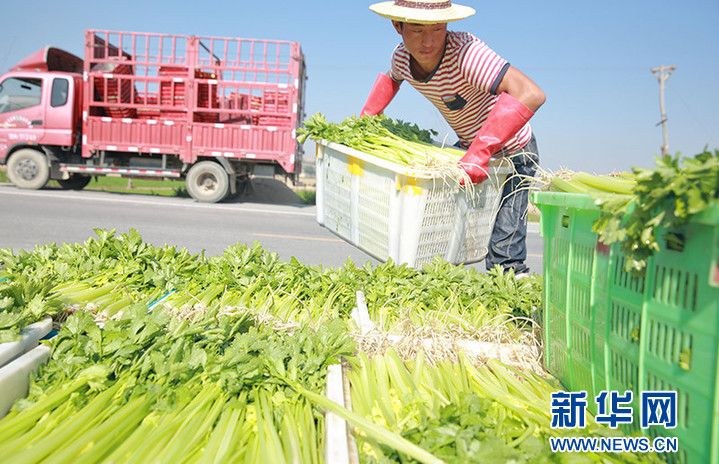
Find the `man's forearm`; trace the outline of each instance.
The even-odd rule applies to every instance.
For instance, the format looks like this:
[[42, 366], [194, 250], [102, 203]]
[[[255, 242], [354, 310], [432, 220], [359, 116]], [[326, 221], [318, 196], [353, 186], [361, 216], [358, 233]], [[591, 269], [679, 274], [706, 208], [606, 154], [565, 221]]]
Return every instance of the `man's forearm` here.
[[392, 100], [399, 90], [400, 84], [392, 79], [389, 75], [380, 73], [377, 77], [364, 106], [360, 114], [361, 116], [368, 115], [377, 115], [382, 113]]

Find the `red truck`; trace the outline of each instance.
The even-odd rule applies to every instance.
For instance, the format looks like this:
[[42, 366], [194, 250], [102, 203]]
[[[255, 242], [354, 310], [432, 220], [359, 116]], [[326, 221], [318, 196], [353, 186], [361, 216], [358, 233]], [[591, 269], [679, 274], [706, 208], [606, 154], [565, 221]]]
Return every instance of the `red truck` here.
[[185, 180], [188, 193], [199, 202], [216, 202], [235, 192], [238, 184], [254, 175], [283, 173], [295, 180], [300, 173], [303, 150], [296, 140], [296, 131], [304, 116], [305, 61], [300, 46], [297, 42], [90, 30], [85, 33], [85, 60], [63, 50], [47, 47], [25, 58], [0, 78], [0, 164], [6, 164], [9, 180], [19, 188], [38, 189], [54, 178], [65, 189], [83, 189], [94, 176], [105, 175]]

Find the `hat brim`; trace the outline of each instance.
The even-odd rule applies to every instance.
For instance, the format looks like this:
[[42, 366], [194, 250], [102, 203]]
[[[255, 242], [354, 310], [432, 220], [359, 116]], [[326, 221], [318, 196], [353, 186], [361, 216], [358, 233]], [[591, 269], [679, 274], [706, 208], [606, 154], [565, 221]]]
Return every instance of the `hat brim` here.
[[429, 10], [424, 10], [416, 8], [396, 6], [393, 1], [385, 1], [369, 6], [370, 10], [386, 18], [397, 21], [413, 23], [426, 24], [445, 23], [464, 19], [473, 15], [477, 12], [473, 8], [461, 5], [453, 4], [448, 8]]

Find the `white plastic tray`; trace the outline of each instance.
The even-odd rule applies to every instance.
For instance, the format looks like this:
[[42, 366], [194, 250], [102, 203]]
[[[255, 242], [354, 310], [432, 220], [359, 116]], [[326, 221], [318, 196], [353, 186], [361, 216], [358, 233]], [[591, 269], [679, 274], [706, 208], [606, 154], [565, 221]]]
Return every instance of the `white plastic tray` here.
[[[328, 411], [325, 415], [325, 462], [329, 463], [344, 464], [350, 464], [350, 448], [348, 439], [349, 435], [348, 425], [344, 419], [337, 415]], [[345, 398], [343, 372], [341, 363], [328, 366], [328, 373], [326, 383], [326, 396], [331, 400], [340, 406], [345, 407]]]
[[44, 345], [40, 345], [0, 368], [0, 418], [4, 417], [11, 408], [15, 401], [26, 396], [28, 392], [30, 381], [30, 376], [38, 367], [49, 359], [51, 353], [51, 349]]
[[21, 331], [21, 339], [17, 341], [4, 343], [0, 344], [0, 368], [36, 346], [39, 341], [52, 330], [52, 318], [48, 318], [30, 325]]

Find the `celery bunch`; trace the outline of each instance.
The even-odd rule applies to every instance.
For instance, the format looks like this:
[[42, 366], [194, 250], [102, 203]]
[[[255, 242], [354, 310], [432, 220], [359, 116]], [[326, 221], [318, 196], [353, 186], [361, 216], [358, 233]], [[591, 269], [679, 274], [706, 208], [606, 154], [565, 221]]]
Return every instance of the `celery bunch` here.
[[304, 127], [298, 131], [298, 141], [303, 144], [309, 136], [316, 140], [324, 140], [344, 145], [362, 152], [393, 163], [414, 168], [428, 168], [457, 167], [459, 159], [465, 154], [459, 149], [438, 147], [432, 144], [431, 136], [436, 133], [422, 130], [417, 126], [397, 121], [381, 116], [350, 117], [338, 124], [330, 123], [320, 112], [305, 120]]
[[71, 312], [87, 309], [99, 322], [115, 318], [134, 308], [152, 309], [163, 308], [191, 321], [207, 312], [248, 313], [261, 320], [282, 325], [318, 325], [335, 318], [348, 319], [355, 304], [357, 290], [364, 292], [372, 319], [384, 331], [402, 331], [408, 322], [415, 326], [431, 326], [439, 331], [473, 337], [487, 324], [507, 324], [522, 330], [529, 329], [521, 318], [531, 317], [541, 305], [541, 279], [537, 276], [520, 281], [500, 272], [483, 273], [439, 260], [430, 263], [421, 271], [391, 263], [359, 267], [349, 261], [341, 268], [324, 268], [306, 265], [295, 259], [283, 261], [257, 244], [250, 246], [240, 244], [229, 247], [219, 256], [191, 255], [186, 250], [146, 245], [135, 231], [119, 235], [111, 231], [97, 231], [98, 237], [81, 244], [57, 246], [47, 245], [30, 252], [0, 254], [0, 264], [10, 279], [0, 284], [0, 335], [6, 333], [8, 339], [15, 339], [22, 327], [50, 315], [61, 321]]
[[144, 308], [137, 308], [99, 327], [88, 313], [79, 312], [71, 316], [52, 342], [52, 359], [35, 375], [28, 398], [18, 402], [8, 416], [0, 420], [0, 452], [6, 460], [14, 462], [39, 462], [49, 458], [55, 462], [88, 463], [105, 460], [113, 462], [321, 462], [323, 417], [290, 384], [299, 384], [308, 391], [322, 393], [327, 367], [353, 352], [354, 346], [343, 323], [336, 320], [317, 329], [298, 328], [291, 332], [279, 332], [271, 327], [255, 324], [246, 316], [207, 313], [190, 322], [161, 309], [148, 313]]
[[550, 188], [556, 191], [591, 195], [600, 207], [601, 215], [594, 223], [593, 229], [605, 244], [619, 243], [625, 257], [624, 264], [626, 271], [641, 275], [645, 272], [648, 258], [660, 249], [658, 231], [679, 228], [686, 224], [690, 218], [709, 208], [719, 200], [719, 150], [705, 151], [692, 157], [666, 156], [658, 158], [654, 168], [634, 168], [631, 173], [623, 173], [618, 176], [596, 176], [581, 172], [575, 173], [567, 180], [553, 175], [550, 180]]
[[[560, 456], [551, 454], [548, 437], [587, 434], [595, 436], [612, 436], [618, 433], [589, 422], [584, 431], [551, 429], [551, 393], [559, 387], [538, 376], [519, 372], [494, 361], [478, 368], [461, 357], [459, 363], [441, 362], [435, 365], [428, 364], [420, 353], [415, 360], [405, 363], [392, 351], [372, 359], [360, 354], [349, 372], [352, 406], [355, 412], [378, 425], [397, 431], [405, 438], [447, 463], [473, 463], [496, 462], [534, 463], [565, 462]], [[392, 448], [359, 429], [355, 431], [362, 462], [413, 462], [399, 447]], [[581, 462], [614, 463], [662, 463], [657, 456], [644, 454], [600, 455], [585, 453], [577, 457]]]

